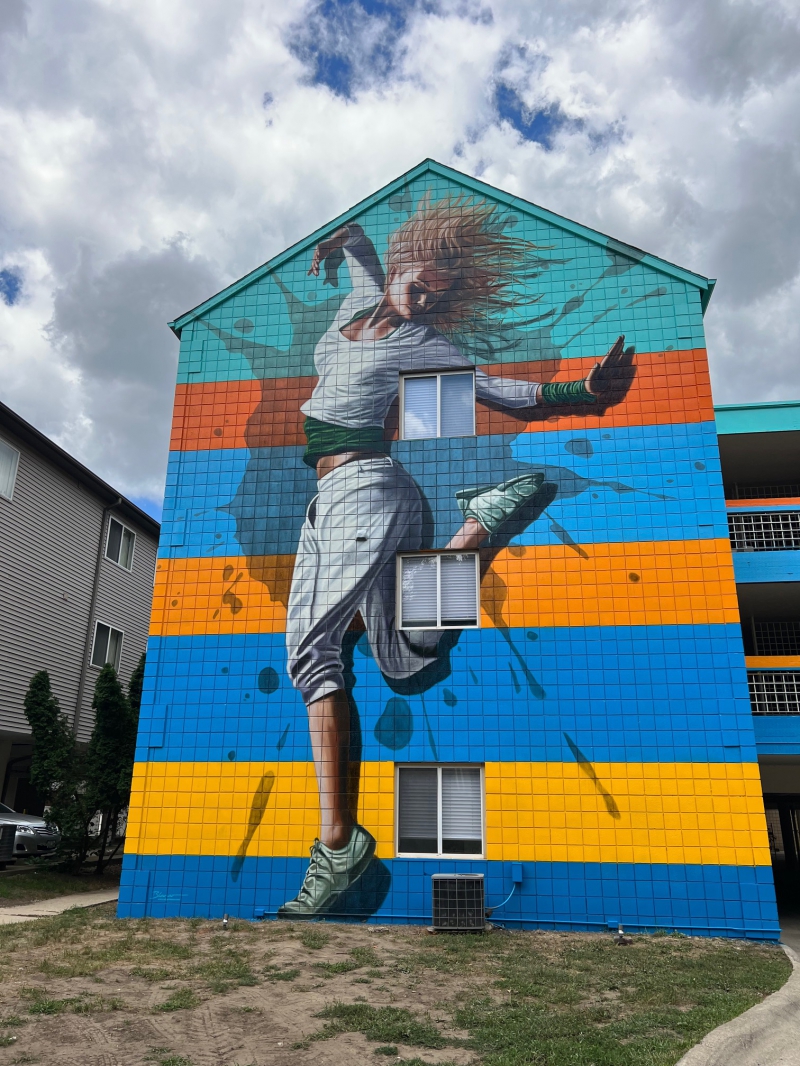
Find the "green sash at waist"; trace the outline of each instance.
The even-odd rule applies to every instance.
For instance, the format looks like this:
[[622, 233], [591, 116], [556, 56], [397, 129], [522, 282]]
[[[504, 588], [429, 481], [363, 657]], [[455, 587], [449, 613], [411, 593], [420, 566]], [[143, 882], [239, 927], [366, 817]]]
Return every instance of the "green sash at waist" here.
[[384, 428], [380, 426], [372, 426], [360, 428], [349, 428], [326, 423], [307, 416], [304, 423], [307, 445], [303, 458], [304, 463], [315, 469], [318, 460], [324, 456], [344, 453], [348, 451], [363, 451], [389, 453], [390, 442], [384, 440]]

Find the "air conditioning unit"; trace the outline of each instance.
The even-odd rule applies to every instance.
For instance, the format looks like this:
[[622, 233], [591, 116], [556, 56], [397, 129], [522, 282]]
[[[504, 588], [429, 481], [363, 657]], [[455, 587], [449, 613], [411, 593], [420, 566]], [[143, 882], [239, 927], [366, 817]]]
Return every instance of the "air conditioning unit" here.
[[437, 931], [483, 931], [485, 927], [485, 909], [484, 878], [483, 874], [433, 874], [432, 879], [432, 930]]

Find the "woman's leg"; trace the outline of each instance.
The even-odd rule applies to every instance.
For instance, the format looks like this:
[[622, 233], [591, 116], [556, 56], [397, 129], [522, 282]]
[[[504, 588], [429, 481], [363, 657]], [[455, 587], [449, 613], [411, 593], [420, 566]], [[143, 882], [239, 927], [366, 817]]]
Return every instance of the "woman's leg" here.
[[476, 518], [467, 518], [460, 528], [447, 544], [444, 550], [466, 551], [478, 549], [490, 534]]
[[338, 690], [310, 703], [307, 708], [310, 734], [318, 785], [321, 817], [320, 840], [331, 849], [337, 850], [348, 844], [354, 823], [353, 815], [350, 809], [349, 783], [350, 710], [345, 690]]

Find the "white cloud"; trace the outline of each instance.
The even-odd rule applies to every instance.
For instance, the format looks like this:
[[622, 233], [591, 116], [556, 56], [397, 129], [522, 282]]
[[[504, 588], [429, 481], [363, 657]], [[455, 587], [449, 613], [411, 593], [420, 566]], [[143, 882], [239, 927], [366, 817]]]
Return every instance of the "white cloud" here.
[[[128, 494], [157, 496], [162, 484], [176, 347], [165, 321], [309, 232], [429, 155], [720, 281], [706, 321], [717, 401], [800, 397], [797, 308], [800, 285], [800, 20], [789, 1], [711, 0], [699, 5], [621, 0], [483, 0], [398, 0], [380, 5], [380, 19], [370, 18], [371, 0], [231, 0], [223, 5], [171, 0], [8, 0], [0, 9], [0, 268], [21, 268], [25, 283], [18, 303], [0, 306], [0, 376], [3, 398]], [[526, 109], [553, 108], [552, 151], [526, 139], [495, 108], [498, 80], [510, 86]]]

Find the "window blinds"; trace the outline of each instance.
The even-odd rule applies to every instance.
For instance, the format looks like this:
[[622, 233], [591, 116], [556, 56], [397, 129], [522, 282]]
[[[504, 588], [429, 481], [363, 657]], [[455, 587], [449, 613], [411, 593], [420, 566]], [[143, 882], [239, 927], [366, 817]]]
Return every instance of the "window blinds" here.
[[446, 854], [474, 854], [482, 852], [482, 812], [480, 771], [475, 768], [441, 768], [442, 852]]
[[402, 562], [402, 622], [404, 626], [436, 627], [438, 623], [437, 610], [437, 578], [438, 556], [403, 557]]
[[398, 819], [398, 847], [401, 852], [434, 854], [438, 852], [438, 772], [436, 768], [404, 768], [399, 772]]
[[434, 375], [426, 377], [404, 379], [403, 414], [403, 438], [408, 439], [432, 438], [438, 436], [437, 401], [437, 377]]
[[477, 625], [477, 587], [476, 558], [474, 554], [440, 555], [441, 620], [441, 624], [447, 626]]
[[474, 374], [448, 374], [440, 376], [440, 436], [445, 437], [470, 436], [475, 434]]

